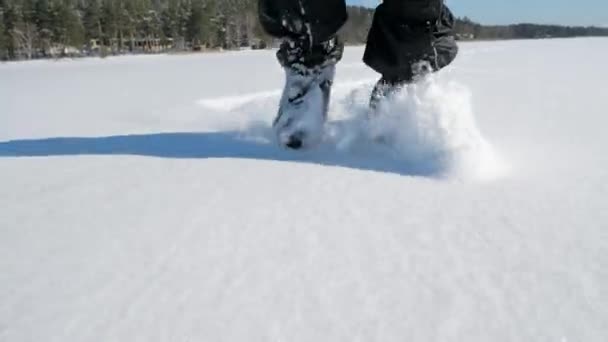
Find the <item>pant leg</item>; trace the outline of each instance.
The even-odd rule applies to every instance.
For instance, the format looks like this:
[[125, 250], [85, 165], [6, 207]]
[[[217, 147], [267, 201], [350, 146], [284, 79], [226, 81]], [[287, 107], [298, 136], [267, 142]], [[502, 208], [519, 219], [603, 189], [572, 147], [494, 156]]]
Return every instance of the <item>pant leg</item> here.
[[290, 38], [294, 40], [306, 40], [310, 46], [319, 44], [327, 41], [334, 37], [338, 31], [343, 25], [347, 19], [345, 0], [258, 0], [260, 22], [267, 33], [278, 38]]
[[364, 57], [364, 62], [382, 75], [386, 80], [401, 81], [411, 81], [417, 71], [415, 66], [422, 62], [428, 62], [434, 72], [451, 63], [456, 57], [458, 49], [452, 33], [454, 20], [451, 11], [445, 6], [441, 0], [385, 0], [382, 4], [377, 8], [368, 37], [368, 41]]

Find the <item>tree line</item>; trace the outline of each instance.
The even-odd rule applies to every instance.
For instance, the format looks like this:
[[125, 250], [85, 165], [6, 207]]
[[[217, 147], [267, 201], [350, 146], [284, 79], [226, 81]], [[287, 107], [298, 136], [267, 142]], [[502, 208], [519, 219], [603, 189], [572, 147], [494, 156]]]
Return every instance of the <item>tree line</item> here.
[[[264, 48], [275, 43], [261, 28], [257, 18], [257, 0], [0, 0], [0, 60], [10, 60], [69, 56], [156, 52], [171, 50], [178, 51], [213, 49], [235, 49], [247, 47]], [[608, 36], [608, 29], [592, 27], [572, 27], [526, 24], [503, 26], [483, 26], [465, 17], [456, 21], [456, 33], [460, 39], [501, 39], [594, 36]], [[348, 10], [350, 19], [340, 31], [340, 35], [347, 44], [360, 44], [365, 42], [373, 17], [373, 9], [349, 6]]]
[[169, 49], [178, 50], [216, 48], [232, 49], [257, 44], [266, 38], [257, 20], [257, 0], [0, 0], [0, 59], [25, 59], [46, 57], [65, 54], [114, 54], [134, 52], [152, 52]]
[[496, 39], [527, 39], [550, 38], [564, 38], [575, 37], [598, 36], [608, 36], [608, 28], [596, 27], [565, 26], [555, 25], [544, 25], [525, 23], [509, 25], [501, 25], [485, 26], [477, 23], [466, 17], [456, 20], [456, 31], [459, 36], [485, 40]]
[[[466, 17], [456, 18], [455, 22], [454, 33], [458, 39], [467, 40], [484, 40], [517, 39], [560, 38], [600, 36], [608, 36], [608, 28], [589, 26], [591, 27], [574, 26], [552, 25], [544, 25], [525, 23], [509, 25], [484, 25], [477, 23], [465, 16]], [[348, 7], [349, 20], [340, 32], [346, 42], [355, 44], [364, 43], [368, 32], [372, 22], [374, 10], [369, 8], [359, 7]]]

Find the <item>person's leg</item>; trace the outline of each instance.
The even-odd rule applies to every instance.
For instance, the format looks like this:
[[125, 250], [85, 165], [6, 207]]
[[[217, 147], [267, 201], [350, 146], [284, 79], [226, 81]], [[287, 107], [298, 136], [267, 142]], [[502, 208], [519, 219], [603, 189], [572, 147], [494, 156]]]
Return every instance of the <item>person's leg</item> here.
[[310, 45], [316, 45], [327, 41], [334, 37], [347, 19], [346, 5], [344, 0], [259, 0], [259, 15], [261, 24], [268, 34], [278, 38], [287, 38], [294, 41], [305, 41]]
[[343, 47], [337, 40], [337, 33], [347, 19], [345, 0], [259, 0], [259, 15], [262, 26], [269, 35], [284, 39], [277, 56], [282, 65], [289, 66], [294, 63], [299, 63], [308, 67], [320, 65], [330, 60], [336, 62], [341, 60]]
[[308, 145], [313, 145], [321, 139], [322, 127], [326, 117], [335, 70], [335, 64], [342, 58], [343, 46], [337, 40], [336, 34], [347, 19], [345, 0], [259, 0], [259, 10], [260, 22], [267, 33], [283, 40], [277, 56], [286, 73], [286, 81], [277, 116], [273, 124], [280, 144], [296, 149]]
[[[444, 5], [442, 0], [384, 0], [383, 4], [379, 5], [374, 16], [372, 27], [369, 33], [367, 45], [364, 57], [364, 62], [383, 76], [378, 86], [392, 87], [413, 81], [421, 65], [430, 67], [430, 71], [438, 71], [452, 62], [456, 57], [458, 50], [452, 31], [454, 21], [453, 16], [448, 7]], [[375, 96], [382, 96], [382, 91], [375, 91]]]

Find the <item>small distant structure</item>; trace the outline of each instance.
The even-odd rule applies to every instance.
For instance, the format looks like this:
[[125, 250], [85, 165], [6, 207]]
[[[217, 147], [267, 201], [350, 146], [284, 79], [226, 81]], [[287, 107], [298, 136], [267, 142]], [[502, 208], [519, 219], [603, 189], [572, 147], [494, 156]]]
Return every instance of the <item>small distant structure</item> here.
[[457, 33], [455, 36], [456, 39], [459, 40], [473, 40], [475, 39], [475, 35], [472, 33]]
[[257, 39], [252, 39], [251, 45], [251, 49], [255, 50], [259, 50], [268, 48], [268, 44], [265, 40], [255, 38]]
[[172, 38], [150, 38], [113, 38], [106, 41], [103, 41], [99, 39], [91, 39], [87, 45], [88, 54], [103, 54], [105, 49], [115, 53], [131, 52], [132, 53], [159, 53], [174, 49], [177, 43], [183, 45], [183, 42], [177, 42]]
[[60, 44], [52, 44], [46, 52], [46, 56], [51, 58], [74, 57], [79, 57], [83, 55], [82, 50], [76, 47], [72, 46], [68, 46]]
[[158, 38], [143, 38], [141, 39], [131, 39], [127, 42], [127, 46], [130, 46], [132, 52], [157, 53], [163, 52], [169, 50], [173, 48], [173, 38], [162, 39]]

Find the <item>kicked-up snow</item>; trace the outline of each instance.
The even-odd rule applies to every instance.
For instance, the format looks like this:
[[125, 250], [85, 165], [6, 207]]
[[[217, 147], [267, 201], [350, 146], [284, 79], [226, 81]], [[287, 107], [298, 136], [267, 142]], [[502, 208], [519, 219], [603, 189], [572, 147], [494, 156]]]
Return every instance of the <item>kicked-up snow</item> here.
[[388, 100], [380, 103], [374, 111], [369, 110], [370, 87], [361, 87], [352, 92], [335, 111], [347, 119], [330, 123], [327, 129], [327, 142], [339, 151], [354, 154], [362, 153], [394, 160], [405, 170], [411, 174], [418, 174], [433, 177], [485, 180], [493, 179], [503, 176], [507, 170], [506, 164], [479, 131], [473, 112], [470, 93], [466, 87], [442, 75], [430, 75], [390, 96]]
[[455, 65], [402, 91], [371, 120], [366, 106], [377, 75], [360, 63], [363, 48], [349, 48], [337, 69], [330, 114], [320, 146], [297, 153], [277, 147], [270, 125], [276, 112], [284, 76], [271, 51], [179, 56], [145, 56], [0, 64], [0, 341], [569, 341], [604, 341], [608, 339], [608, 179], [606, 93], [608, 39], [588, 39], [463, 43]]

